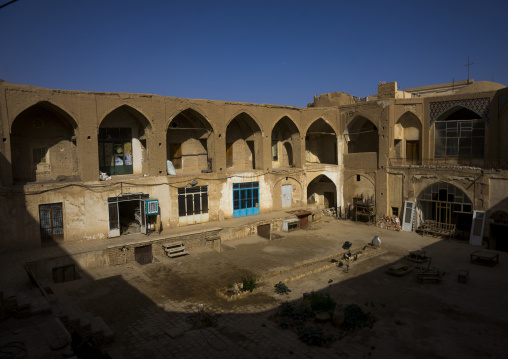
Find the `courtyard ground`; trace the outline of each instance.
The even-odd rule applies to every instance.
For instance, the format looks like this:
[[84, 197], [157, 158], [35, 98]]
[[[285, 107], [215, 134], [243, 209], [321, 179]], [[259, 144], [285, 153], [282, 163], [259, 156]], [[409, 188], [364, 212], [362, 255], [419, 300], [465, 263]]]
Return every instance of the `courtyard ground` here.
[[[508, 313], [506, 306], [508, 295], [508, 253], [499, 252], [500, 264], [491, 268], [470, 263], [470, 254], [479, 248], [460, 241], [423, 237], [415, 233], [393, 232], [360, 223], [326, 218], [314, 224], [310, 230], [279, 233], [276, 239], [270, 240], [255, 236], [224, 242], [220, 253], [205, 249], [193, 250], [190, 255], [172, 259], [157, 256], [155, 263], [142, 266], [136, 263], [104, 268], [86, 270], [80, 280], [51, 285], [59, 303], [69, 303], [79, 310], [100, 315], [115, 333], [115, 341], [109, 348], [126, 358], [311, 358], [501, 358], [506, 356], [505, 338], [508, 333]], [[358, 329], [325, 347], [307, 345], [300, 340], [293, 329], [281, 329], [274, 319], [280, 304], [286, 301], [299, 303], [304, 294], [314, 291], [328, 294], [340, 305], [357, 304], [377, 318], [372, 328]], [[402, 277], [394, 277], [385, 273], [385, 269], [400, 261], [408, 252], [422, 248], [432, 259], [431, 265], [446, 273], [439, 284], [417, 282], [415, 271]], [[344, 267], [330, 266], [328, 258], [332, 256], [338, 260], [344, 241], [351, 241], [354, 248], [363, 248], [377, 235], [381, 240], [381, 246], [353, 262], [346, 274]], [[228, 301], [218, 295], [217, 290], [229, 287], [241, 281], [243, 277], [263, 278], [263, 287], [237, 300]], [[285, 282], [291, 291], [288, 295], [275, 294], [273, 284], [280, 280], [298, 276], [313, 269], [316, 273]], [[205, 313], [211, 315], [217, 326], [200, 329], [196, 325], [197, 313], [201, 305]], [[466, 284], [457, 281], [459, 270], [469, 270], [469, 280]], [[0, 322], [0, 331], [13, 329]], [[333, 334], [340, 334], [339, 330], [329, 327]], [[326, 324], [308, 322], [316, 327]]]

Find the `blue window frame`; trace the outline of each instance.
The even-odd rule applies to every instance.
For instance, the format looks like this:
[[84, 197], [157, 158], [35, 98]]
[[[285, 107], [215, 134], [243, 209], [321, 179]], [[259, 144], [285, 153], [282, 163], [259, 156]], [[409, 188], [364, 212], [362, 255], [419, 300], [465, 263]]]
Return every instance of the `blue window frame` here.
[[233, 218], [259, 214], [259, 182], [248, 182], [244, 183], [233, 183]]

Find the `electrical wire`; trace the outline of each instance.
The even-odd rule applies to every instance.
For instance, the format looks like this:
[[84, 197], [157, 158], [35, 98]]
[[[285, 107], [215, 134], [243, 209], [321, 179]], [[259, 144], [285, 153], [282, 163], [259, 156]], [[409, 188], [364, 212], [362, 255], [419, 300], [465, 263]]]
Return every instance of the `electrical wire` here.
[[188, 183], [193, 180], [212, 181], [224, 181], [232, 178], [249, 179], [261, 177], [268, 175], [282, 175], [302, 173], [308, 173], [323, 172], [323, 169], [307, 169], [297, 168], [299, 169], [267, 171], [257, 174], [246, 176], [239, 174], [235, 174], [220, 178], [211, 178], [195, 177], [191, 180], [187, 179], [170, 183], [153, 183], [151, 184], [135, 183], [121, 181], [98, 185], [73, 183], [58, 187], [50, 188], [44, 190], [25, 192], [0, 192], [0, 196], [19, 195], [28, 196], [33, 195], [37, 195], [69, 188], [76, 187], [92, 191], [92, 192], [101, 193], [109, 191], [116, 186], [122, 186], [124, 185], [134, 187], [149, 187], [168, 186], [174, 188], [181, 188], [176, 184], [183, 184]]

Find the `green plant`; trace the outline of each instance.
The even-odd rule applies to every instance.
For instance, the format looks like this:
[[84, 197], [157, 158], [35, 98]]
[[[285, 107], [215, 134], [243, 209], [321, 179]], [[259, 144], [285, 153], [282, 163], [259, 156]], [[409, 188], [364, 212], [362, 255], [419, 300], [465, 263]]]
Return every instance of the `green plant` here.
[[274, 285], [275, 289], [275, 293], [280, 294], [284, 294], [288, 295], [291, 291], [285, 284], [280, 281], [280, 282]]
[[252, 277], [244, 277], [243, 279], [242, 277], [243, 286], [243, 290], [252, 292], [255, 288], [257, 286], [256, 281], [256, 279]]
[[336, 305], [336, 302], [330, 296], [328, 293], [325, 294], [317, 292], [311, 292], [310, 294], [310, 298], [311, 308], [316, 312], [331, 312], [335, 309]]
[[292, 315], [296, 326], [300, 326], [304, 324], [305, 321], [312, 313], [309, 307], [305, 306], [302, 305], [294, 309]]
[[344, 310], [344, 321], [342, 325], [342, 329], [347, 330], [351, 330], [356, 328], [367, 327], [373, 328], [372, 327], [375, 322], [376, 318], [369, 312], [364, 312], [361, 307], [355, 304], [351, 304], [346, 306]]
[[314, 345], [325, 346], [330, 339], [326, 337], [322, 328], [318, 326], [308, 326], [304, 327], [300, 327], [298, 331], [298, 336], [301, 340], [310, 345]]
[[292, 303], [286, 301], [286, 302], [280, 304], [279, 307], [279, 315], [281, 316], [285, 316], [289, 317], [293, 315], [293, 312], [295, 308], [295, 305]]
[[290, 317], [286, 316], [281, 316], [277, 318], [276, 321], [279, 326], [284, 329], [288, 328], [292, 325], [292, 321]]

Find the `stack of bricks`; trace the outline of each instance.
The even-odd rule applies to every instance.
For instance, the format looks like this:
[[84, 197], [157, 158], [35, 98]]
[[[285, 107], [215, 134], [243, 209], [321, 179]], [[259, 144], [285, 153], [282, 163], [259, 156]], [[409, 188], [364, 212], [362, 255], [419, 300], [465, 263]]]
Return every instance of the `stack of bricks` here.
[[398, 217], [394, 216], [390, 216], [384, 215], [376, 224], [377, 227], [389, 230], [396, 231], [401, 231], [401, 225], [400, 220]]

